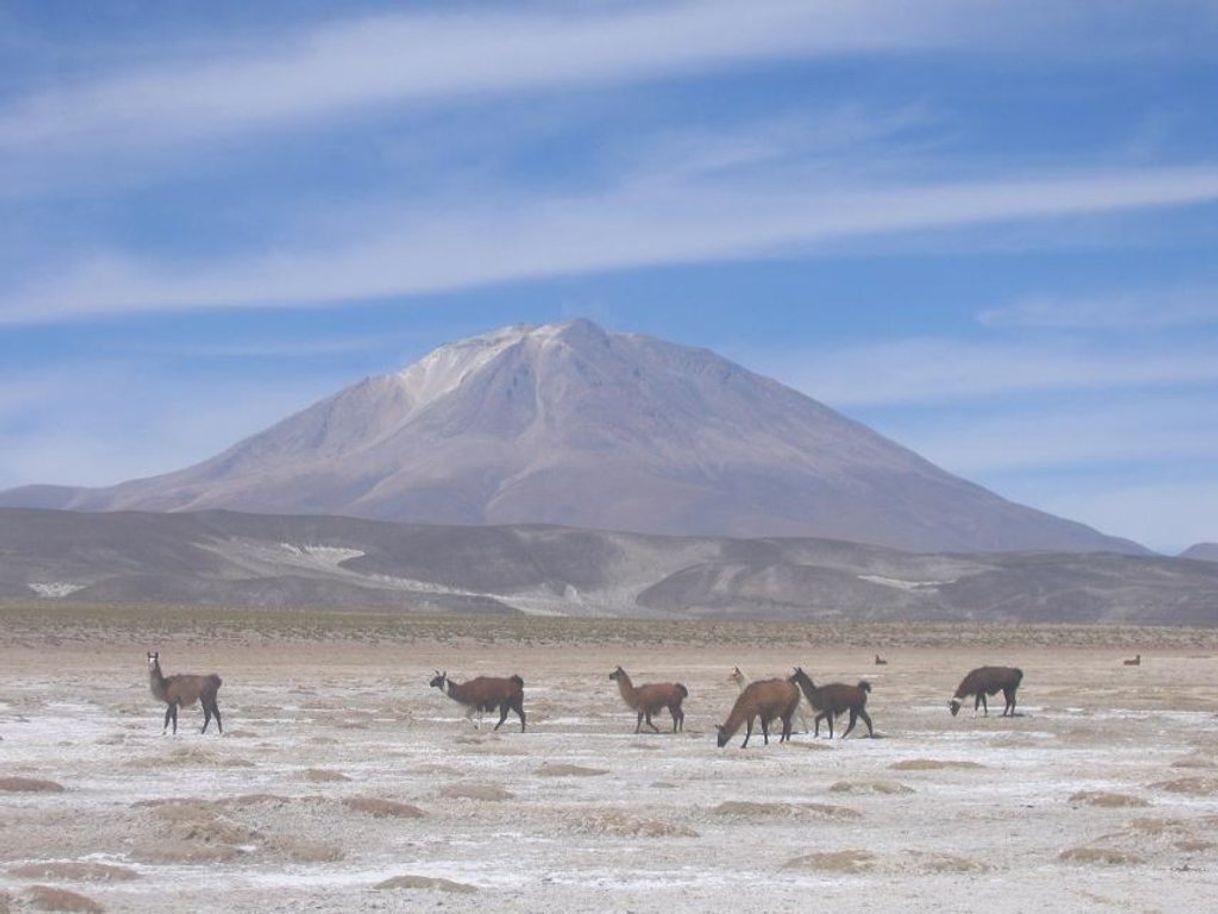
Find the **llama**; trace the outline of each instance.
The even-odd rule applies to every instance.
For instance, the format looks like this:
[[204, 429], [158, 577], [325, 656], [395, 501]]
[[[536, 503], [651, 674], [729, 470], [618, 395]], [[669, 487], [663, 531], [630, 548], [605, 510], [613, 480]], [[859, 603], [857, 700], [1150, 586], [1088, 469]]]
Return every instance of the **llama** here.
[[689, 694], [685, 686], [679, 683], [663, 683], [645, 684], [636, 688], [620, 664], [608, 677], [612, 680], [616, 680], [622, 697], [628, 706], [637, 711], [638, 716], [635, 733], [639, 733], [644, 722], [656, 733], [660, 729], [653, 724], [651, 716], [666, 707], [672, 716], [674, 733], [683, 730], [684, 713], [681, 706], [683, 701]]
[[874, 659], [874, 664], [878, 666], [879, 665], [887, 665], [889, 662], [877, 653]]
[[164, 719], [163, 736], [172, 721], [172, 732], [176, 736], [178, 708], [194, 705], [196, 701], [201, 702], [205, 718], [201, 732], [205, 733], [212, 717], [216, 720], [218, 731], [222, 734], [222, 721], [217, 702], [217, 694], [223, 680], [215, 673], [209, 675], [179, 674], [165, 677], [159, 665], [159, 652], [147, 652], [151, 693], [159, 700], [165, 702], [167, 706]]
[[514, 711], [520, 719], [522, 733], [526, 728], [526, 717], [523, 707], [523, 680], [518, 674], [507, 678], [478, 677], [463, 683], [457, 683], [448, 678], [446, 672], [437, 671], [429, 686], [438, 688], [455, 701], [466, 707], [466, 717], [478, 728], [479, 722], [472, 719], [476, 713], [480, 721], [483, 711], [499, 710], [500, 718], [493, 730], [497, 731], [505, 721], [509, 710]]
[[818, 736], [820, 721], [828, 719], [829, 739], [833, 739], [834, 719], [842, 713], [849, 713], [848, 725], [841, 738], [846, 738], [855, 726], [857, 719], [861, 717], [868, 729], [868, 737], [874, 737], [872, 722], [864, 707], [872, 686], [863, 679], [856, 686], [840, 683], [831, 683], [818, 688], [802, 668], [796, 667], [790, 681], [798, 685], [814, 710], [818, 712], [814, 720], [814, 737]]
[[752, 732], [754, 718], [760, 720], [764, 741], [768, 745], [768, 724], [778, 717], [782, 722], [782, 732], [780, 742], [790, 740], [791, 720], [800, 700], [800, 691], [791, 683], [781, 678], [754, 682], [745, 687], [737, 699], [725, 723], [718, 726], [717, 746], [722, 748], [744, 723], [747, 727], [742, 748], [746, 748]]
[[[750, 680], [741, 670], [737, 665], [727, 679], [736, 685], [742, 693]], [[798, 719], [802, 732], [806, 734], [809, 730], [808, 722], [803, 710], [803, 705], [801, 701], [796, 708], [795, 715]]]
[[1133, 659], [1125, 659], [1122, 663], [1126, 666], [1141, 666], [1141, 656], [1139, 652]]
[[970, 695], [975, 695], [974, 713], [979, 705], [988, 717], [987, 695], [994, 695], [1001, 690], [1004, 694], [1005, 704], [1002, 716], [1015, 716], [1016, 691], [1021, 682], [1023, 674], [1020, 669], [1004, 667], [982, 667], [970, 671], [961, 682], [949, 704], [949, 708], [953, 716], [958, 715], [963, 699]]

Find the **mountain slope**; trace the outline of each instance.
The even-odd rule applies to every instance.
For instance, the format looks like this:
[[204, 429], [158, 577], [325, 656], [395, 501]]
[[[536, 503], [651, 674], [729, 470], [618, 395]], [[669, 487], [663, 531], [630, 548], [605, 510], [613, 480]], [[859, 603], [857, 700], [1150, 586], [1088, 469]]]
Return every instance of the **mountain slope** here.
[[490, 527], [409, 525], [330, 516], [266, 516], [231, 512], [103, 513], [0, 509], [0, 602], [170, 603], [176, 605], [273, 606], [678, 618], [758, 618], [800, 620], [1000, 620], [1218, 625], [1218, 564], [1155, 556], [1061, 553], [912, 554], [879, 547], [822, 539], [740, 539], [611, 533], [549, 526]]
[[1182, 558], [1205, 561], [1218, 562], [1218, 543], [1198, 543], [1188, 548], [1179, 555]]
[[536, 327], [515, 326], [441, 347], [401, 373], [366, 379], [191, 468], [103, 489], [31, 487], [0, 494], [0, 505], [99, 510], [175, 511], [226, 508], [271, 513], [325, 513], [408, 522], [475, 524], [540, 523], [666, 534], [823, 536], [925, 551], [1057, 550], [1141, 552], [1140, 546], [1008, 501], [939, 469], [911, 452], [791, 389], [710, 353], [634, 334], [610, 333], [584, 320]]

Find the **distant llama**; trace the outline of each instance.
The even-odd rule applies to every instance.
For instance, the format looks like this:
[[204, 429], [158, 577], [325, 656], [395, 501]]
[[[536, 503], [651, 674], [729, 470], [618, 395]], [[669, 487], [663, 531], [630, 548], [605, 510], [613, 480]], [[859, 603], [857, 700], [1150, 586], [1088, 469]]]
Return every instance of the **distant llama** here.
[[201, 732], [205, 733], [212, 717], [216, 720], [218, 730], [222, 734], [222, 721], [217, 702], [217, 694], [223, 680], [215, 673], [209, 675], [177, 674], [167, 677], [163, 675], [159, 662], [159, 653], [149, 651], [147, 655], [151, 693], [159, 700], [166, 703], [163, 732], [172, 724], [172, 731], [176, 736], [178, 708], [191, 706], [197, 702], [201, 702], [205, 718]]

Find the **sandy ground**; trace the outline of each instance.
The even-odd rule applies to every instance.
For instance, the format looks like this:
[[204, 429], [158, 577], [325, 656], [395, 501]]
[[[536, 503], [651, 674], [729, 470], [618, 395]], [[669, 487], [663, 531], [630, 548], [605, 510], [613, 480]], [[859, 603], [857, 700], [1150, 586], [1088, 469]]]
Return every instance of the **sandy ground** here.
[[[660, 631], [618, 623], [570, 628], [552, 620], [475, 640], [468, 619], [396, 635], [360, 620], [266, 630], [236, 625], [209, 638], [169, 613], [152, 631], [146, 618], [114, 625], [86, 616], [36, 621], [0, 617], [0, 845], [0, 912], [87, 903], [37, 886], [79, 894], [107, 911], [398, 911], [804, 911], [1210, 911], [1218, 889], [1218, 634], [1034, 629], [957, 632], [928, 628], [865, 630], [827, 640], [823, 629], [701, 624]], [[736, 697], [727, 675], [736, 664], [755, 677], [786, 673], [798, 662], [821, 681], [870, 679], [877, 738], [832, 741], [798, 733], [789, 745], [715, 747], [714, 730]], [[220, 672], [225, 735], [199, 734], [200, 711], [183, 711], [178, 737], [161, 736], [161, 711], [146, 689], [145, 649], [159, 649], [166, 671]], [[498, 734], [472, 728], [455, 704], [426, 685], [437, 666], [457, 677], [518, 672], [525, 680], [528, 733], [512, 717]], [[634, 735], [634, 720], [606, 675], [619, 662], [639, 681], [677, 679], [689, 688], [685, 734]], [[1018, 718], [982, 717], [949, 715], [945, 703], [965, 670], [986, 662], [1020, 665], [1026, 673]], [[1126, 643], [1140, 643], [1141, 667], [1125, 667]], [[889, 665], [871, 663], [878, 640]]]

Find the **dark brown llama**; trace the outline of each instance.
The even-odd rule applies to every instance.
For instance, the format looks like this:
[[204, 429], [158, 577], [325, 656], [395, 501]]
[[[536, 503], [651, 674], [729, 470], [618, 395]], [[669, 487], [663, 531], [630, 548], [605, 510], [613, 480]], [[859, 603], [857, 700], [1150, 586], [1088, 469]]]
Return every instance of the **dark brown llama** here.
[[147, 659], [152, 695], [167, 705], [164, 719], [163, 734], [172, 721], [173, 732], [176, 736], [178, 707], [192, 706], [197, 701], [201, 703], [205, 718], [201, 732], [205, 733], [211, 718], [215, 717], [218, 730], [222, 734], [222, 721], [217, 702], [218, 689], [222, 684], [221, 678], [214, 673], [208, 675], [180, 674], [165, 677], [159, 665], [159, 652], [147, 652]]
[[518, 674], [506, 678], [490, 677], [478, 677], [463, 683], [457, 683], [448, 678], [446, 673], [436, 672], [429, 685], [435, 687], [466, 708], [466, 717], [477, 727], [479, 722], [472, 719], [476, 713], [480, 721], [483, 712], [497, 710], [500, 714], [499, 720], [493, 729], [497, 731], [503, 724], [509, 711], [514, 711], [520, 719], [522, 733], [526, 728], [526, 717], [523, 707], [523, 680]]
[[987, 695], [993, 696], [1000, 691], [1004, 694], [1005, 704], [1002, 716], [1014, 716], [1016, 705], [1016, 692], [1022, 680], [1023, 674], [1020, 669], [1004, 667], [987, 667], [973, 669], [962, 680], [949, 704], [949, 708], [953, 717], [958, 714], [964, 698], [970, 695], [975, 695], [974, 712], [980, 706], [988, 717]]
[[798, 685], [810, 704], [817, 713], [814, 719], [814, 737], [818, 736], [820, 721], [828, 719], [829, 739], [833, 739], [834, 719], [842, 713], [849, 713], [849, 720], [847, 728], [842, 735], [843, 740], [852, 730], [860, 716], [868, 728], [868, 737], [874, 737], [871, 719], [864, 708], [872, 686], [864, 679], [854, 686], [842, 683], [833, 683], [817, 687], [802, 668], [796, 667], [790, 681]]

